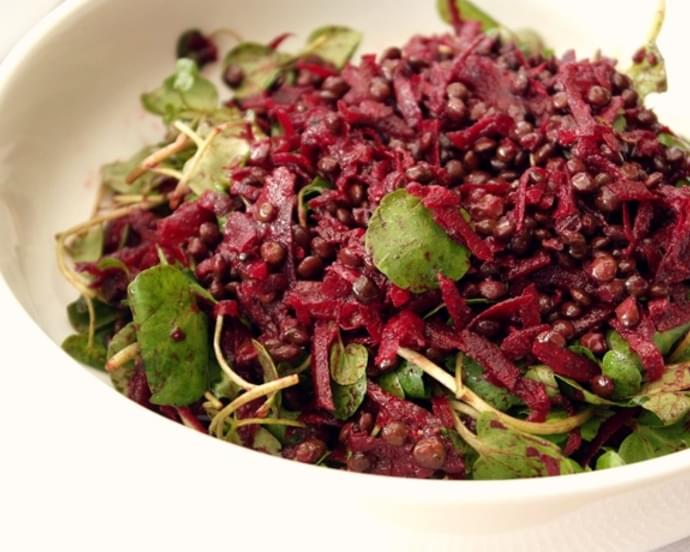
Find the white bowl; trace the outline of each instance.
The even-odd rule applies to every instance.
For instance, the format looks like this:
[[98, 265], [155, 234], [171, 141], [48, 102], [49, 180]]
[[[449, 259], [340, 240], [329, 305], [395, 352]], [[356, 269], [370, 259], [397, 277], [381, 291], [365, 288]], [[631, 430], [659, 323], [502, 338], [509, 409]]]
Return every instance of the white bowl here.
[[[261, 548], [281, 543], [282, 548], [326, 546], [335, 549], [355, 545], [388, 549], [495, 549], [648, 550], [687, 536], [690, 516], [690, 451], [610, 471], [538, 480], [495, 482], [417, 481], [359, 475], [299, 465], [212, 440], [135, 406], [68, 358], [55, 345], [69, 332], [63, 308], [75, 295], [55, 269], [53, 233], [87, 217], [94, 194], [99, 164], [132, 152], [160, 132], [159, 124], [140, 110], [138, 94], [158, 84], [173, 66], [173, 46], [179, 31], [196, 26], [209, 30], [229, 26], [248, 38], [266, 41], [286, 30], [302, 35], [323, 23], [346, 23], [365, 32], [364, 53], [402, 42], [414, 33], [442, 30], [432, 0], [352, 0], [337, 3], [320, 0], [203, 0], [76, 0], [62, 4], [26, 37], [0, 67], [0, 271], [0, 330], [5, 337], [0, 385], [4, 447], [2, 477], [4, 503], [9, 506], [2, 538], [25, 544], [50, 542], [54, 548], [95, 543], [101, 549], [122, 549], [129, 545], [182, 548], [252, 543]], [[600, 47], [612, 55], [629, 56], [643, 39], [656, 3], [652, 0], [571, 3], [524, 0], [519, 3], [488, 0], [482, 3], [510, 26], [535, 26], [558, 51], [574, 46], [585, 56]], [[670, 66], [672, 92], [654, 100], [662, 119], [672, 122], [675, 129], [690, 131], [690, 113], [681, 102], [690, 87], [690, 78], [684, 68], [684, 23], [690, 16], [689, 3], [670, 2], [668, 23], [662, 39]]]

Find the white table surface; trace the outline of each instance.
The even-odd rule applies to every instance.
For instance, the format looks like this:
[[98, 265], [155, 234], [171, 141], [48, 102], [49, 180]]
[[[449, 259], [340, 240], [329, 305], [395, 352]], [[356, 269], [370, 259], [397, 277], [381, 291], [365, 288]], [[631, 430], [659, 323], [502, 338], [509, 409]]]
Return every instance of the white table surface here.
[[[53, 7], [58, 4], [61, 0], [25, 0], [21, 2], [3, 2], [0, 8], [0, 60], [31, 26]], [[690, 538], [669, 546], [657, 552], [688, 552], [690, 548]], [[0, 318], [0, 335], [16, 335], [17, 328], [12, 325], [9, 318]], [[4, 358], [3, 364], [7, 366], [14, 364], [12, 360], [20, 360], [11, 358]], [[50, 546], [51, 538], [47, 534], [45, 540], [46, 546]], [[133, 534], [133, 546], [132, 550], [136, 550], [136, 538]], [[9, 497], [5, 496], [6, 501], [13, 498], [11, 488]], [[41, 520], [36, 519], [36, 524], [38, 529]], [[21, 544], [17, 542], [17, 549], [21, 549]], [[4, 543], [11, 546], [13, 543]], [[56, 512], [57, 517], [61, 514]]]

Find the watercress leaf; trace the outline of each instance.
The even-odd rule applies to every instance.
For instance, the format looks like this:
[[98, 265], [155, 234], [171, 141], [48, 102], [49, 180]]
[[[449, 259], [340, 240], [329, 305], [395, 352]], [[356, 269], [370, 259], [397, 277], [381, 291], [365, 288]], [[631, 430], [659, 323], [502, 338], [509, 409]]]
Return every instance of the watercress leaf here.
[[[78, 300], [68, 305], [67, 310], [68, 319], [76, 332], [81, 334], [89, 331], [89, 314], [87, 304], [82, 296]], [[121, 317], [121, 311], [97, 299], [93, 299], [93, 304], [95, 316], [95, 330], [97, 331], [111, 324]]]
[[680, 363], [690, 361], [690, 331], [676, 346], [669, 358], [669, 361], [675, 363]]
[[467, 249], [449, 237], [434, 220], [430, 212], [418, 198], [401, 189], [386, 195], [370, 220], [365, 239], [367, 249], [371, 254], [376, 268], [388, 277], [398, 287], [418, 293], [437, 288], [439, 271], [452, 280], [459, 280], [469, 268], [469, 254]]
[[597, 414], [591, 417], [580, 427], [580, 433], [583, 440], [587, 442], [591, 442], [595, 438], [598, 433], [602, 423], [606, 420], [606, 416]]
[[651, 34], [647, 42], [643, 48], [643, 55], [637, 60], [633, 64], [627, 71], [628, 76], [632, 79], [633, 86], [643, 101], [651, 93], [660, 93], [664, 92], [668, 89], [667, 74], [664, 59], [657, 45], [657, 40], [665, 19], [665, 5], [662, 3], [655, 17]]
[[560, 375], [556, 375], [555, 378], [563, 384], [565, 393], [572, 398], [578, 401], [599, 406], [625, 406], [625, 404], [608, 400], [601, 397], [593, 393], [574, 380]]
[[98, 335], [94, 336], [93, 342], [90, 347], [88, 341], [88, 336], [84, 334], [76, 334], [68, 337], [62, 342], [62, 349], [74, 359], [81, 363], [96, 369], [103, 370], [106, 362], [106, 350], [103, 341]]
[[221, 399], [233, 400], [243, 392], [243, 389], [241, 388], [230, 379], [220, 367], [214, 357], [209, 360], [209, 373], [218, 375], [210, 378], [211, 383], [210, 388], [213, 395], [218, 398]]
[[651, 412], [665, 425], [672, 425], [685, 418], [690, 410], [690, 364], [670, 365], [660, 380], [648, 384], [643, 387], [639, 394], [632, 398], [632, 402]]
[[96, 262], [102, 256], [104, 241], [104, 233], [102, 225], [99, 225], [92, 228], [88, 231], [73, 238], [67, 245], [66, 250], [74, 262]]
[[628, 436], [621, 444], [618, 453], [626, 463], [634, 463], [662, 456], [688, 448], [690, 444], [690, 431], [682, 423], [664, 428], [654, 428], [642, 425], [638, 425], [635, 431]]
[[325, 61], [332, 63], [336, 68], [340, 69], [344, 67], [352, 57], [360, 44], [362, 38], [362, 34], [348, 27], [340, 26], [326, 26], [313, 31], [308, 39], [307, 43], [306, 52], [312, 55], [316, 55]]
[[437, 0], [437, 7], [440, 15], [443, 20], [448, 23], [453, 23], [453, 19], [450, 7], [450, 2], [455, 2], [463, 21], [475, 21], [480, 23], [482, 30], [485, 31], [501, 27], [500, 23], [483, 10], [478, 7], [475, 3], [468, 0]]
[[252, 340], [252, 343], [257, 353], [257, 359], [262, 369], [264, 381], [265, 383], [280, 378], [274, 362], [270, 354], [264, 346], [258, 340]]
[[368, 362], [368, 351], [364, 345], [353, 343], [344, 346], [339, 340], [331, 347], [330, 360], [330, 367], [331, 377], [337, 384], [345, 386], [354, 384], [361, 379], [365, 375]]
[[259, 427], [255, 433], [252, 448], [275, 456], [279, 456], [282, 449], [282, 444], [274, 435], [265, 428]]
[[559, 394], [560, 390], [554, 373], [548, 366], [542, 365], [536, 365], [538, 366], [533, 366], [528, 369], [524, 376], [525, 378], [542, 383], [545, 387], [548, 397], [553, 398]]
[[206, 191], [224, 192], [228, 189], [230, 182], [230, 169], [243, 165], [248, 158], [250, 151], [249, 143], [244, 138], [240, 137], [242, 128], [234, 124], [230, 123], [215, 128], [204, 144], [184, 166], [182, 182], [188, 186], [197, 196]]
[[130, 275], [130, 271], [128, 266], [124, 262], [117, 258], [113, 257], [105, 257], [96, 262], [96, 267], [101, 270], [119, 270], [123, 272], [128, 276]]
[[[208, 385], [209, 343], [208, 322], [206, 316], [198, 307], [191, 286], [194, 282], [184, 271], [171, 265], [159, 265], [140, 273], [128, 288], [129, 301], [137, 331], [137, 340], [139, 344], [148, 382], [152, 392], [151, 402], [155, 404], [182, 406], [198, 400], [203, 394]], [[172, 339], [171, 334], [175, 329], [184, 337], [179, 340]]]
[[[137, 342], [136, 327], [132, 321], [117, 332], [110, 341], [107, 348], [107, 358], [108, 360], [124, 348]], [[121, 393], [126, 394], [128, 389], [129, 383], [134, 373], [135, 367], [134, 361], [131, 361], [114, 369], [108, 371], [114, 387]]]
[[474, 478], [479, 480], [488, 479], [508, 479], [570, 474], [582, 471], [581, 467], [573, 461], [563, 456], [558, 446], [544, 439], [512, 430], [501, 425], [492, 413], [482, 413], [477, 420], [477, 437], [479, 442], [476, 448], [480, 456], [473, 466]]
[[367, 386], [367, 379], [365, 374], [355, 383], [351, 385], [340, 385], [335, 382], [331, 382], [332, 387], [333, 399], [335, 407], [334, 416], [340, 420], [345, 420], [351, 417], [357, 410], [362, 403], [366, 394]]
[[224, 67], [235, 65], [242, 69], [243, 77], [240, 86], [234, 89], [235, 97], [241, 99], [258, 94], [270, 88], [280, 75], [291, 58], [287, 55], [279, 52], [268, 46], [250, 42], [246, 42], [238, 45], [226, 54], [224, 61]]
[[653, 342], [664, 356], [670, 352], [677, 341], [686, 334], [687, 334], [690, 329], [690, 323], [676, 327], [664, 332], [656, 332], [653, 338]]
[[378, 378], [377, 382], [384, 391], [399, 398], [404, 399], [405, 397], [405, 392], [400, 382], [397, 370], [392, 372], [389, 372], [382, 375]]
[[585, 357], [596, 365], [600, 365], [600, 361], [594, 354], [591, 350], [579, 344], [573, 344], [568, 347], [571, 351], [575, 353]]
[[[266, 431], [267, 430], [283, 444], [286, 444], [286, 434], [287, 426], [280, 424], [273, 424], [265, 426]], [[281, 419], [298, 420], [301, 413], [298, 411], [290, 411], [280, 407], [276, 416]]]
[[171, 122], [176, 119], [190, 119], [214, 112], [218, 109], [219, 97], [215, 85], [200, 74], [198, 67], [194, 61], [186, 58], [177, 59], [176, 70], [174, 74], [166, 78], [162, 86], [151, 92], [142, 95], [142, 103], [145, 109], [152, 113], [163, 117], [166, 122]]
[[[463, 381], [465, 385], [477, 394], [481, 398], [499, 410], [506, 411], [511, 407], [522, 403], [519, 398], [512, 394], [506, 389], [497, 386], [488, 381], [481, 366], [471, 358], [465, 356], [463, 363]], [[454, 369], [455, 360], [452, 365]]]
[[417, 365], [406, 360], [396, 371], [398, 379], [406, 397], [414, 399], [428, 399], [430, 395], [429, 391], [426, 386], [424, 380], [424, 371]]
[[303, 187], [298, 193], [297, 199], [298, 207], [298, 219], [302, 227], [307, 227], [307, 218], [309, 209], [307, 204], [309, 199], [314, 196], [321, 194], [326, 190], [332, 188], [331, 183], [317, 176], [311, 183]]
[[615, 385], [615, 389], [612, 397], [616, 400], [622, 400], [630, 398], [640, 391], [642, 380], [642, 366], [639, 357], [635, 354], [631, 352], [625, 352], [621, 350], [610, 350], [604, 355], [602, 363], [602, 373], [612, 379]]
[[102, 184], [114, 192], [121, 194], [138, 194], [150, 192], [160, 180], [160, 176], [148, 171], [131, 184], [126, 181], [127, 176], [149, 156], [159, 148], [156, 146], [147, 146], [133, 155], [132, 157], [124, 161], [116, 161], [106, 164], [101, 167], [100, 174]]
[[595, 470], [601, 470], [608, 469], [622, 466], [626, 464], [625, 460], [614, 450], [608, 450], [598, 458], [596, 463]]

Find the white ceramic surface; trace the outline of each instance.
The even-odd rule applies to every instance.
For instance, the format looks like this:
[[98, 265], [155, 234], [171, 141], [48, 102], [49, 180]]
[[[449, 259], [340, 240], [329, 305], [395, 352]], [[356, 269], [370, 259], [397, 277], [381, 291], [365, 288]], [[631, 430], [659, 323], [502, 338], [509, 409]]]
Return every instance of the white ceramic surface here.
[[[228, 548], [239, 541], [261, 547], [282, 542], [282, 549], [327, 547], [338, 549], [375, 542], [384, 549], [649, 550], [686, 536], [690, 527], [690, 452], [612, 471], [545, 480], [500, 482], [431, 482], [376, 478], [297, 465], [227, 445], [176, 426], [128, 402], [62, 354], [55, 345], [68, 332], [63, 306], [75, 296], [55, 269], [52, 235], [88, 215], [100, 163], [133, 151], [159, 131], [158, 123], [143, 115], [136, 100], [140, 92], [157, 84], [172, 66], [171, 49], [178, 32], [193, 25], [205, 28], [232, 27], [248, 37], [264, 41], [287, 29], [303, 36], [319, 23], [347, 23], [366, 32], [362, 51], [374, 51], [419, 32], [441, 30], [431, 0], [348, 0], [336, 4], [322, 0], [203, 0], [77, 0], [63, 4], [29, 35], [0, 67], [0, 271], [0, 333], [3, 337], [0, 402], [4, 449], [1, 459], [0, 537], [9, 550], [27, 550], [42, 542], [78, 549], [92, 544], [101, 549], [145, 548]], [[628, 56], [637, 46], [656, 3], [652, 0], [559, 2], [487, 0], [483, 3], [508, 24], [537, 26], [558, 50], [573, 46], [586, 55], [598, 47], [611, 54]], [[662, 40], [670, 65], [672, 93], [654, 100], [661, 116], [680, 130], [690, 131], [690, 114], [681, 103], [690, 87], [690, 78], [684, 68], [684, 23], [690, 15], [690, 3], [669, 0], [669, 21]]]

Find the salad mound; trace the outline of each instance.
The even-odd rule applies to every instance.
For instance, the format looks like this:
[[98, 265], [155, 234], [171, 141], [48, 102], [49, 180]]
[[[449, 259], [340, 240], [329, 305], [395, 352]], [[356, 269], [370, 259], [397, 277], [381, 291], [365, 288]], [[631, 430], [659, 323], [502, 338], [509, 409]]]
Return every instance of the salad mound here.
[[684, 449], [690, 445], [690, 147], [644, 106], [645, 96], [666, 90], [666, 71], [656, 40], [664, 15], [663, 2], [652, 33], [625, 73], [604, 55], [579, 60], [572, 50], [556, 57], [532, 31], [510, 31], [469, 1], [440, 0], [438, 10], [453, 30], [445, 35], [413, 36], [407, 44], [350, 62], [362, 35], [344, 26], [317, 29], [297, 53], [286, 53], [287, 33], [266, 44], [239, 41], [221, 61], [227, 99], [201, 70], [218, 59], [217, 39], [194, 29], [179, 37], [175, 72], [140, 99], [145, 109], [165, 122], [163, 140], [102, 169], [102, 192], [93, 218], [57, 236], [59, 267], [82, 296], [67, 308], [75, 333], [62, 346], [75, 359], [107, 372], [118, 390], [146, 408], [220, 439], [293, 460], [361, 472], [420, 478], [499, 479], [560, 475], [623, 465]]

